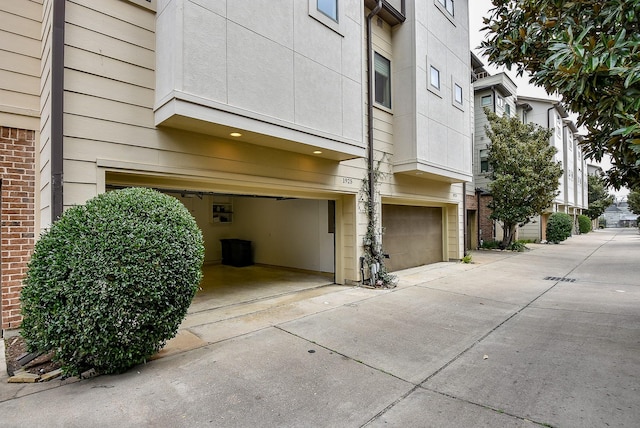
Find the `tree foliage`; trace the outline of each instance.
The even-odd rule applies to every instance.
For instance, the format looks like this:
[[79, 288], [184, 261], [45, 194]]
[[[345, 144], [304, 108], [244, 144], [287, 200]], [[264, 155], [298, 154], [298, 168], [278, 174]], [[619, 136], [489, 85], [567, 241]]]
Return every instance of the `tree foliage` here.
[[623, 186], [634, 187], [640, 186], [640, 0], [594, 0], [572, 1], [544, 0], [492, 0], [493, 6], [488, 17], [484, 21], [488, 36], [481, 46], [490, 63], [510, 69], [515, 66], [520, 76], [525, 72], [531, 73], [531, 82], [546, 89], [548, 93], [561, 94], [563, 104], [578, 115], [578, 126], [586, 126], [589, 132], [582, 144], [587, 157], [599, 161], [607, 154], [611, 156], [613, 166], [607, 173], [608, 183], [617, 189]]
[[634, 213], [635, 214], [640, 215], [640, 190], [633, 190], [627, 195], [627, 200], [630, 211]]
[[104, 193], [87, 202], [85, 206], [75, 206], [67, 210], [36, 243], [21, 296], [23, 320], [22, 333], [31, 351], [54, 352], [54, 359], [61, 361], [64, 374], [75, 375], [91, 367], [102, 373], [120, 372], [143, 361], [163, 347], [166, 341], [174, 336], [185, 315], [200, 282], [204, 251], [202, 234], [191, 214], [178, 200], [150, 189], [133, 188]]
[[557, 193], [558, 182], [562, 174], [561, 165], [552, 159], [557, 150], [548, 143], [552, 132], [533, 124], [522, 124], [517, 117], [500, 117], [486, 107], [484, 110], [489, 120], [489, 125], [486, 130], [491, 143], [488, 148], [488, 161], [491, 168], [489, 176], [492, 181], [489, 186], [492, 197], [489, 207], [492, 211], [491, 217], [503, 223], [503, 234], [502, 247], [507, 248], [513, 240], [516, 228], [520, 224], [527, 224], [532, 217], [541, 213], [550, 206]]
[[588, 175], [588, 208], [583, 213], [593, 220], [597, 218], [605, 212], [606, 208], [610, 206], [614, 201], [614, 196], [608, 193], [605, 180], [600, 175]]

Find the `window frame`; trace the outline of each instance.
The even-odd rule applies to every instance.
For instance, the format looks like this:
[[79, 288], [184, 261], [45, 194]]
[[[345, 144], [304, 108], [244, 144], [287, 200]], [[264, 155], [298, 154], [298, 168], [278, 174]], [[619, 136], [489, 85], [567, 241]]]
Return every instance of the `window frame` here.
[[[437, 67], [430, 63], [429, 68], [429, 85], [434, 89], [438, 91], [442, 90], [441, 89], [442, 83], [441, 74], [440, 70]], [[434, 84], [434, 71], [435, 71], [437, 78], [437, 84]]]
[[489, 150], [486, 148], [484, 149], [480, 149], [479, 152], [479, 163], [480, 173], [488, 173], [490, 172], [490, 168], [489, 164], [488, 157]]
[[[339, 23], [340, 14], [339, 7], [339, 0], [315, 0], [316, 5], [316, 9], [317, 11], [333, 21], [337, 23]], [[335, 17], [332, 16], [324, 10], [321, 9], [320, 4], [321, 1], [326, 1], [333, 2], [335, 5]]]
[[[464, 107], [464, 91], [463, 86], [455, 81], [453, 81], [452, 84], [452, 101], [454, 106], [462, 110]], [[459, 101], [457, 97], [458, 95], [458, 88], [459, 90], [460, 99]]]
[[[444, 68], [440, 66], [437, 62], [433, 61], [428, 57], [426, 57], [426, 87], [428, 91], [441, 98], [443, 98], [443, 89], [445, 85], [443, 80], [444, 76]], [[434, 81], [432, 74], [432, 70], [435, 70], [438, 74], [438, 86], [434, 85]]]
[[330, 16], [318, 9], [318, 0], [308, 0], [308, 15], [320, 23], [342, 36], [344, 36], [345, 32], [344, 24], [342, 23], [343, 19], [339, 19], [344, 16], [343, 7], [344, 1], [336, 0], [336, 12], [337, 20], [332, 19]]
[[[374, 103], [379, 107], [391, 110], [392, 106], [391, 67], [391, 62], [388, 58], [376, 51], [374, 51], [374, 59], [373, 64], [374, 68], [373, 72], [374, 86]], [[382, 76], [386, 78], [386, 82], [384, 82], [384, 87], [382, 97], [383, 99], [379, 101], [379, 94], [378, 75]], [[386, 75], [378, 72], [377, 62], [378, 59], [383, 60], [383, 63], [386, 67]], [[384, 98], [387, 98], [386, 103]]]
[[437, 0], [437, 1], [446, 12], [453, 17], [454, 15], [455, 17], [455, 11], [454, 0]]

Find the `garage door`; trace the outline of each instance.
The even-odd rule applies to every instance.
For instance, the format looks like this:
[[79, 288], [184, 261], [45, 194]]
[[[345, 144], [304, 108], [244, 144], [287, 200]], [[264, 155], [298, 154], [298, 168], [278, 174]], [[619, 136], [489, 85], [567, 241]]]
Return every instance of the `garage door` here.
[[442, 208], [394, 205], [382, 205], [382, 224], [384, 229], [383, 242], [384, 251], [391, 256], [386, 262], [387, 268], [392, 271], [443, 261]]

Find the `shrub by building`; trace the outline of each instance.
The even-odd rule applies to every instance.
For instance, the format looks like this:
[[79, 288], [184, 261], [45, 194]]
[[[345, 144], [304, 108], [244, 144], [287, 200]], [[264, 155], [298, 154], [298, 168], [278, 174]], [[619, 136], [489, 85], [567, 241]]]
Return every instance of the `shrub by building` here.
[[555, 212], [549, 218], [546, 229], [547, 242], [558, 243], [567, 239], [571, 234], [573, 227], [572, 217], [565, 213]]
[[132, 188], [104, 193], [88, 201], [86, 205], [71, 207], [38, 241], [27, 272], [26, 283], [22, 291], [23, 315], [22, 334], [31, 351], [55, 352], [54, 358], [60, 361], [65, 374], [74, 375], [92, 367], [103, 373], [121, 372], [141, 362], [161, 349], [167, 340], [175, 336], [200, 282], [204, 250], [202, 234], [188, 210], [176, 199], [149, 189]]
[[584, 215], [579, 215], [578, 218], [579, 233], [587, 233], [591, 231], [592, 229], [592, 222], [590, 218], [588, 216]]

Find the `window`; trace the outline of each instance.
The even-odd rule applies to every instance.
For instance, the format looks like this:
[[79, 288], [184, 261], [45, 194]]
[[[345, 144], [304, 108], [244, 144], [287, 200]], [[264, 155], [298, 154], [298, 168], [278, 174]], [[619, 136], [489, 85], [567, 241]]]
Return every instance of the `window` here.
[[510, 104], [506, 103], [508, 104], [505, 104], [505, 113], [509, 118], [511, 115], [511, 108]]
[[374, 78], [375, 90], [375, 101], [385, 107], [391, 108], [390, 64], [390, 61], [376, 52], [374, 58], [374, 68], [375, 74]]
[[440, 90], [440, 71], [436, 68], [434, 66], [430, 66], [430, 85], [439, 90]]
[[463, 90], [461, 86], [457, 84], [454, 83], [454, 100], [457, 104], [462, 105], [463, 103]]
[[330, 18], [338, 23], [338, 0], [317, 0], [317, 10]]
[[502, 97], [498, 96], [497, 97], [497, 106], [499, 107], [503, 107], [504, 105], [504, 99]]
[[492, 96], [490, 95], [486, 95], [481, 98], [481, 105], [484, 106], [491, 106], [492, 104]]
[[483, 173], [488, 172], [489, 170], [488, 154], [488, 150], [486, 149], [481, 149], [480, 152], [480, 172]]
[[443, 6], [444, 6], [448, 13], [449, 12], [453, 17], [454, 13], [454, 0], [438, 0], [439, 3]]

